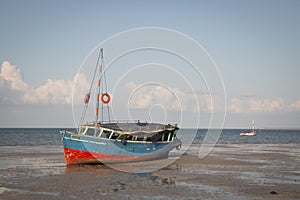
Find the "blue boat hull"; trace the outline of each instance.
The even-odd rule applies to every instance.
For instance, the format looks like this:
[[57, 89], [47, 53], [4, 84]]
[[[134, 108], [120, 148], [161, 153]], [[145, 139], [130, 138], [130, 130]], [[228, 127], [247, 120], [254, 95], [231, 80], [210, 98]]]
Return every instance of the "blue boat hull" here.
[[164, 157], [167, 157], [169, 152], [173, 149], [177, 147], [181, 144], [180, 140], [176, 139], [170, 142], [157, 142], [131, 141], [125, 141], [102, 138], [90, 136], [80, 135], [68, 132], [64, 132], [62, 140], [63, 142], [66, 164], [69, 165], [84, 163], [98, 163], [121, 162], [140, 161], [156, 159]]

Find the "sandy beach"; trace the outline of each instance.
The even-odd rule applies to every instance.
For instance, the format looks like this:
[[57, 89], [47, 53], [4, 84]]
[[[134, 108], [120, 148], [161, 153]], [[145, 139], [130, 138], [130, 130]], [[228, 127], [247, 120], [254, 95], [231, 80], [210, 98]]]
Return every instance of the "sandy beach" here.
[[[299, 144], [290, 145], [284, 144], [269, 145], [265, 144], [249, 145], [243, 144], [235, 145], [217, 145], [211, 153], [203, 159], [199, 159], [196, 155], [197, 146], [176, 160], [166, 167], [149, 173], [128, 173], [119, 171], [103, 165], [84, 165], [65, 168], [62, 152], [54, 148], [46, 153], [35, 152], [34, 147], [27, 149], [27, 153], [22, 149], [21, 153], [10, 153], [9, 149], [1, 149], [1, 164], [0, 199], [7, 199], [132, 199], [300, 199], [300, 169]], [[132, 163], [122, 167], [131, 167], [134, 171], [136, 166], [156, 164], [154, 162], [165, 162], [163, 160], [141, 163]], [[2, 163], [9, 160], [12, 162], [6, 165]]]

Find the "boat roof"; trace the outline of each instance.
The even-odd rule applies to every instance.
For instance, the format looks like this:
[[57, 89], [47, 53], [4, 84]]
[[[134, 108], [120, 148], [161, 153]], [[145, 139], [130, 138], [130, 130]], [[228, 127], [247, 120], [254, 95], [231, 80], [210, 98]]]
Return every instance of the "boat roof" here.
[[99, 126], [104, 128], [111, 129], [117, 131], [130, 132], [141, 131], [145, 131], [149, 132], [158, 130], [171, 129], [178, 128], [177, 125], [155, 123], [141, 122], [128, 122], [130, 123], [124, 122], [109, 122], [107, 123], [99, 123]]
[[100, 124], [100, 126], [105, 128], [122, 131], [125, 132], [145, 131], [152, 131], [165, 129], [170, 128], [174, 128], [174, 126], [170, 125], [171, 124], [167, 125], [156, 123], [152, 123], [143, 122], [139, 123], [110, 123]]

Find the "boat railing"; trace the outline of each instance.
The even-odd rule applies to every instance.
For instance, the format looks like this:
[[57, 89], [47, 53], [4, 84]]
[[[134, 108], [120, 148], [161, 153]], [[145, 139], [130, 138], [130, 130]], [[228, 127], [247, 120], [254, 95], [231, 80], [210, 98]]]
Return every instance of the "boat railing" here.
[[101, 124], [110, 123], [150, 123], [146, 121], [136, 120], [110, 120], [108, 121], [99, 121], [97, 122]]
[[[101, 120], [102, 121], [98, 121], [98, 124], [102, 124], [115, 123], [148, 123], [150, 122], [138, 120], [109, 120], [105, 121]], [[87, 122], [82, 124], [83, 125], [95, 125], [95, 121], [91, 122]]]
[[[147, 132], [158, 131], [162, 131], [167, 129], [171, 129], [175, 128], [178, 129], [177, 124], [173, 125], [169, 124], [161, 124], [157, 123], [149, 122], [138, 120], [112, 120], [108, 121], [104, 121], [98, 122], [98, 126], [100, 127], [109, 129], [117, 131], [130, 132], [134, 132], [143, 131]], [[84, 124], [80, 127], [84, 127], [88, 126], [90, 127], [92, 126], [97, 127], [94, 122], [91, 123]]]
[[[144, 125], [151, 124], [157, 124], [159, 123], [150, 122], [139, 120], [110, 120], [106, 121], [98, 121], [99, 126], [100, 125], [103, 124], [118, 123], [116, 124], [120, 123], [120, 124], [126, 123], [130, 124], [128, 123], [142, 124], [146, 124]], [[81, 125], [95, 125], [95, 121], [94, 122], [86, 123]], [[179, 125], [175, 124], [173, 125], [169, 124], [165, 124], [165, 126], [172, 126], [176, 127]]]

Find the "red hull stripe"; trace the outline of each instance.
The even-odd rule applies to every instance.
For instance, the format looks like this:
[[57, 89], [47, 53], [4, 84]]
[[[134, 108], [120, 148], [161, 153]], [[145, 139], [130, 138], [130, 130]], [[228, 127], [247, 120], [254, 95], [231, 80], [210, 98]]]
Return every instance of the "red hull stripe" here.
[[124, 156], [120, 155], [104, 154], [92, 152], [90, 152], [68, 148], [64, 148], [64, 155], [67, 167], [69, 165], [88, 163], [92, 163], [113, 162], [121, 162], [138, 161], [154, 159], [166, 156], [169, 154], [167, 153], [162, 155], [148, 156]]

